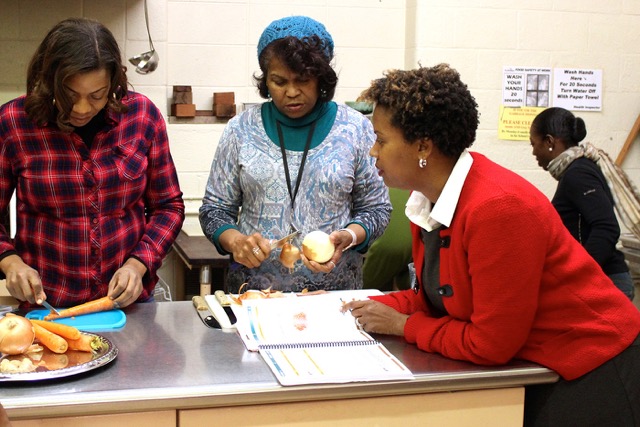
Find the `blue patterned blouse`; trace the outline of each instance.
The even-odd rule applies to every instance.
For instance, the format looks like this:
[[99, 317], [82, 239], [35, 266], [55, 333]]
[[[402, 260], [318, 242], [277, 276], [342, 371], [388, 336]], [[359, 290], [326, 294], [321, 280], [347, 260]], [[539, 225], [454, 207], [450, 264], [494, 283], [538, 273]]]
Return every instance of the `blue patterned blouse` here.
[[[216, 246], [221, 253], [228, 253], [219, 245], [218, 237], [224, 229], [235, 228], [247, 236], [258, 231], [265, 238], [276, 239], [290, 233], [292, 226], [303, 232], [292, 243], [300, 248], [304, 235], [313, 230], [320, 230], [330, 233], [354, 222], [363, 226], [368, 232], [367, 245], [345, 252], [331, 273], [313, 273], [299, 260], [291, 272], [279, 262], [279, 250], [275, 250], [258, 268], [250, 269], [232, 261], [227, 280], [228, 291], [235, 293], [244, 282], [249, 283], [244, 289], [267, 289], [298, 292], [304, 289], [315, 290], [357, 289], [362, 287], [362, 254], [372, 242], [382, 234], [388, 223], [392, 207], [389, 201], [387, 189], [377, 172], [373, 158], [368, 153], [376, 138], [370, 121], [360, 113], [344, 105], [338, 105], [335, 121], [325, 140], [317, 146], [309, 150], [295, 204], [292, 210], [280, 147], [268, 137], [262, 120], [261, 109], [259, 104], [231, 119], [222, 134], [212, 165], [200, 214], [200, 220], [204, 233]], [[303, 152], [286, 150], [292, 186], [296, 182]]]

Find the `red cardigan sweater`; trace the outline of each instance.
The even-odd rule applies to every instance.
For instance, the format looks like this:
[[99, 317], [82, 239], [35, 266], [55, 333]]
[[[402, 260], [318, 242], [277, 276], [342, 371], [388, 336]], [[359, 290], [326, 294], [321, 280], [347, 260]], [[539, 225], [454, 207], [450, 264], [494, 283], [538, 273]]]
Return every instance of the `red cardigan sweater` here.
[[[447, 357], [485, 365], [504, 364], [514, 358], [528, 360], [550, 368], [566, 379], [574, 379], [590, 371], [623, 351], [640, 334], [640, 312], [613, 284], [580, 244], [569, 234], [549, 199], [523, 178], [476, 153], [472, 153], [474, 161], [463, 187], [451, 225], [439, 232], [444, 243], [440, 249], [440, 286], [450, 285], [451, 295], [442, 297], [448, 314], [439, 318], [431, 316], [422, 291], [406, 290], [374, 298], [410, 316], [404, 330], [405, 339], [425, 351], [439, 353]], [[419, 227], [412, 223], [413, 257], [420, 286], [424, 254]]]

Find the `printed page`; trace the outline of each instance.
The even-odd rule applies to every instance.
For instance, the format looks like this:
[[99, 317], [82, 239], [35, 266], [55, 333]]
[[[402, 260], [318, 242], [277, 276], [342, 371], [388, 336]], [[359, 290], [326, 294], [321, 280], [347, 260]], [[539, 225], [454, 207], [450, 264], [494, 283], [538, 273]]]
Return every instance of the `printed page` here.
[[361, 344], [326, 347], [319, 346], [300, 348], [265, 349], [261, 348], [260, 353], [282, 386], [318, 383], [335, 383], [413, 379], [413, 374], [380, 343], [370, 342], [365, 344]]
[[364, 296], [348, 292], [341, 291], [311, 296], [302, 296], [295, 298], [282, 298], [246, 301], [242, 304], [245, 310], [249, 336], [259, 344], [327, 343], [332, 342], [369, 341], [373, 340], [367, 333], [359, 329], [353, 316], [347, 311], [342, 313], [342, 307], [345, 302]]
[[[300, 343], [304, 340], [341, 340], [334, 331], [344, 329], [342, 340], [371, 340], [371, 336], [359, 330], [351, 313], [340, 313], [343, 301], [360, 300], [372, 295], [383, 295], [378, 289], [333, 291], [326, 294], [293, 297], [273, 298], [262, 300], [245, 300], [242, 305], [233, 304], [232, 308], [237, 319], [236, 328], [248, 351], [258, 351], [259, 343], [268, 342], [282, 343], [289, 340]], [[267, 302], [276, 304], [263, 309], [254, 307], [257, 303], [261, 306]], [[307, 317], [306, 313], [299, 310], [302, 309], [310, 310]], [[248, 306], [253, 314], [249, 318]], [[286, 311], [278, 312], [284, 305]], [[321, 311], [326, 310], [326, 315]], [[279, 324], [284, 320], [285, 324]]]

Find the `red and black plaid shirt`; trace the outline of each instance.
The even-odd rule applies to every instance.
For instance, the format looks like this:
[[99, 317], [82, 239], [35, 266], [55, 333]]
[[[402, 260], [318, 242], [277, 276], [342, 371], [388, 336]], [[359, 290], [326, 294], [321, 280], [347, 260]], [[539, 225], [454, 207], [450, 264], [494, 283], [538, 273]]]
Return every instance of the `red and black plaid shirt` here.
[[143, 95], [130, 92], [124, 102], [130, 109], [125, 113], [106, 112], [106, 124], [96, 135], [89, 149], [77, 134], [61, 132], [55, 125], [36, 126], [24, 112], [24, 97], [20, 97], [0, 107], [0, 209], [5, 211], [15, 189], [17, 198], [17, 221], [15, 247], [4, 227], [0, 223], [0, 258], [16, 251], [25, 262], [40, 273], [49, 302], [56, 306], [71, 306], [106, 295], [109, 281], [114, 273], [129, 257], [135, 257], [146, 265], [148, 272], [143, 278], [144, 290], [138, 301], [149, 299], [157, 280], [156, 272], [180, 230], [184, 219], [184, 205], [174, 164], [170, 152], [164, 119], [155, 105]]

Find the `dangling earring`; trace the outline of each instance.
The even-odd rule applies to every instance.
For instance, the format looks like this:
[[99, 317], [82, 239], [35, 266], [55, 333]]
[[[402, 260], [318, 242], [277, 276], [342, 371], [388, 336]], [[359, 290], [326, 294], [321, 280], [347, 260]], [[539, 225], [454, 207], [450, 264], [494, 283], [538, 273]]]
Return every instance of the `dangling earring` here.
[[420, 159], [419, 162], [419, 167], [422, 169], [426, 167], [427, 165], [427, 160], [425, 159]]
[[327, 93], [326, 88], [325, 90], [324, 88], [320, 90], [320, 97], [321, 99], [325, 99], [327, 97]]
[[57, 105], [56, 104], [56, 101], [54, 97], [52, 101], [53, 106]]

